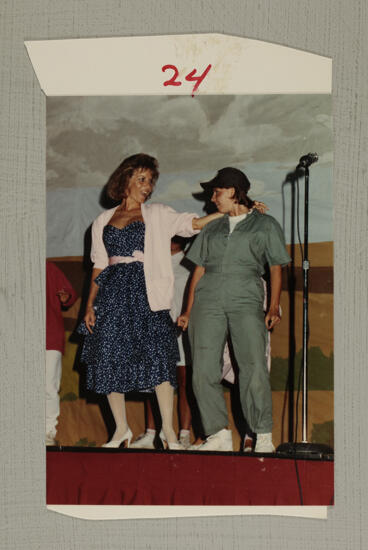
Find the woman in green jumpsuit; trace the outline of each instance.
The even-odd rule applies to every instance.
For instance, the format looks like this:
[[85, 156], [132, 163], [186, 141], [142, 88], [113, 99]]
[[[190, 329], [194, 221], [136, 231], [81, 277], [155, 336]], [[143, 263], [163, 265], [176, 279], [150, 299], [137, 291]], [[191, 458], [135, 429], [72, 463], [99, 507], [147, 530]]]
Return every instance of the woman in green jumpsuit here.
[[[208, 224], [196, 239], [187, 256], [197, 267], [193, 275], [187, 309], [177, 322], [184, 329], [189, 325], [189, 336], [191, 344], [193, 364], [193, 386], [207, 439], [198, 450], [232, 450], [232, 437], [228, 425], [228, 418], [221, 380], [223, 350], [229, 332], [239, 369], [239, 385], [241, 404], [249, 425], [257, 435], [256, 452], [273, 452], [272, 435], [272, 406], [271, 391], [266, 359], [267, 331], [280, 322], [279, 307], [281, 288], [281, 266], [289, 263], [290, 258], [286, 251], [282, 229], [276, 220], [270, 216], [259, 213], [247, 195], [250, 185], [249, 180], [243, 172], [234, 168], [223, 168], [214, 179], [201, 185], [212, 192], [212, 200], [224, 216]], [[271, 295], [269, 309], [265, 316], [263, 308], [264, 290], [261, 278], [267, 263], [270, 267], [271, 281]]]

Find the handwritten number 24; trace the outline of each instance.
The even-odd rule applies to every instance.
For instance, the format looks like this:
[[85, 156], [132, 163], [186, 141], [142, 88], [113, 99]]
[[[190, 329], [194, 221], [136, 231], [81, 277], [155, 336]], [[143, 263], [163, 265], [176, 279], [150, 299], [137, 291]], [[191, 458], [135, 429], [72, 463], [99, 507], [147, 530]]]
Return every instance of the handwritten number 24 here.
[[[185, 76], [185, 80], [191, 82], [195, 82], [195, 84], [192, 91], [192, 95], [198, 90], [199, 86], [206, 76], [211, 68], [211, 63], [206, 68], [201, 75], [196, 76], [197, 70], [193, 69], [189, 74]], [[162, 67], [162, 71], [164, 72], [171, 69], [174, 73], [172, 77], [168, 80], [163, 83], [164, 86], [181, 86], [182, 82], [177, 79], [179, 72], [176, 66], [168, 64]]]

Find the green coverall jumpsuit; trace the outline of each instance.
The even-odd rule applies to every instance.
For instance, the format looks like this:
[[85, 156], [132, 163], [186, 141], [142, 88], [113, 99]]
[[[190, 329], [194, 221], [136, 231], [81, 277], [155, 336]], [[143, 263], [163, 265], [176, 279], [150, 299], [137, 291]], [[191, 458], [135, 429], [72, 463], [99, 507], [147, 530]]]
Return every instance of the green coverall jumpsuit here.
[[264, 289], [261, 279], [266, 262], [270, 265], [285, 265], [291, 261], [285, 247], [283, 232], [278, 222], [272, 217], [254, 210], [235, 226], [233, 232], [229, 235], [229, 219], [227, 215], [208, 224], [196, 238], [187, 256], [194, 264], [205, 267], [205, 272], [197, 285], [189, 323], [189, 336], [191, 345], [193, 365], [193, 387], [200, 411], [205, 434], [209, 436], [228, 426], [228, 416], [221, 383], [223, 350], [229, 331], [231, 336], [234, 352], [239, 368], [239, 386], [241, 403], [245, 417], [254, 433], [270, 433], [272, 429], [272, 397], [266, 357], [267, 332], [263, 307], [264, 299]]

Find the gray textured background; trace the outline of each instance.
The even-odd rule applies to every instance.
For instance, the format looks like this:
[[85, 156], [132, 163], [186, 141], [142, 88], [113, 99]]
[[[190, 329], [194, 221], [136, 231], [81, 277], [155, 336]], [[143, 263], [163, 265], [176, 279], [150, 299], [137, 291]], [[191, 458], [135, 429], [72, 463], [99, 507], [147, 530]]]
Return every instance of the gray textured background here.
[[[367, 348], [367, 221], [368, 187], [367, 176], [368, 109], [367, 0], [258, 0], [196, 1], [184, 0], [86, 1], [2, 0], [0, 8], [0, 155], [2, 260], [0, 274], [0, 307], [2, 323], [0, 356], [2, 365], [1, 384], [1, 518], [0, 547], [6, 549], [126, 549], [219, 548], [345, 550], [367, 548], [367, 438], [366, 434]], [[334, 196], [335, 204], [335, 336], [336, 414], [336, 504], [327, 521], [271, 517], [247, 517], [93, 522], [65, 517], [47, 511], [44, 504], [43, 373], [44, 314], [43, 307], [45, 237], [45, 103], [23, 45], [23, 40], [40, 39], [187, 33], [192, 32], [219, 32], [269, 41], [334, 57], [333, 89], [335, 122]]]

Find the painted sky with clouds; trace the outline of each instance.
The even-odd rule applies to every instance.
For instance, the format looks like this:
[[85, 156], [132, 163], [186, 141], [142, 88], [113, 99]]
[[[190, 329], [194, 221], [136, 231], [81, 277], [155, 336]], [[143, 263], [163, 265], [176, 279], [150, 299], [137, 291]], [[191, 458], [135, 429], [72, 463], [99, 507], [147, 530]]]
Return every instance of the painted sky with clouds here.
[[[249, 196], [264, 200], [270, 208], [270, 214], [281, 222], [283, 218], [281, 187], [286, 175], [297, 165], [299, 157], [309, 152], [317, 152], [320, 160], [310, 169], [310, 242], [332, 241], [332, 130], [331, 95], [269, 95], [243, 96], [195, 96], [105, 97], [47, 97], [47, 257], [83, 255], [83, 236], [88, 226], [103, 208], [99, 203], [101, 190], [116, 167], [125, 157], [138, 152], [145, 152], [158, 158], [160, 165], [160, 176], [152, 200], [169, 204], [178, 210], [202, 213], [203, 204], [191, 196], [200, 190], [199, 182], [208, 180], [223, 166], [234, 166], [246, 172], [252, 184]], [[290, 215], [290, 186], [285, 186], [286, 222], [285, 231], [287, 242], [290, 229], [287, 222]], [[301, 180], [300, 187], [302, 192], [305, 186]]]

